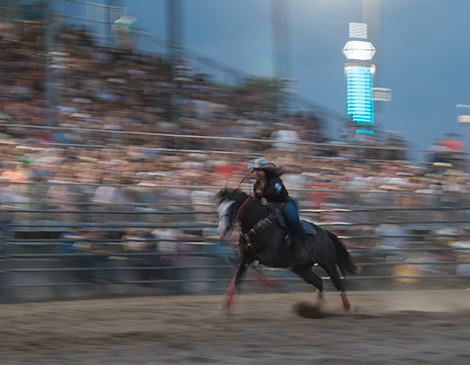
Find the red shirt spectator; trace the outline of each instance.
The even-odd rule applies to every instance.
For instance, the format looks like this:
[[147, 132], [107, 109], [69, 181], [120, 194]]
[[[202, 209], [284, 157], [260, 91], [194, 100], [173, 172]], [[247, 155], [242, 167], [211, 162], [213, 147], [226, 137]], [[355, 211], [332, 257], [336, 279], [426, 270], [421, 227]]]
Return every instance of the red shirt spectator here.
[[446, 149], [453, 151], [465, 151], [466, 147], [464, 141], [459, 140], [457, 136], [449, 134], [448, 134], [446, 139], [441, 142], [441, 145]]

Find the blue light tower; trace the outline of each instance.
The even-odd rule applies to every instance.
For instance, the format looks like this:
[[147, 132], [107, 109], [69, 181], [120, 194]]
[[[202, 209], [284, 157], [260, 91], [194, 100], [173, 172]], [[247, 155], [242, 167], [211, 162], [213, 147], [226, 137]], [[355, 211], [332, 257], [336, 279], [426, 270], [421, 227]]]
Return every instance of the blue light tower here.
[[[366, 41], [367, 37], [367, 25], [363, 23], [349, 23], [349, 35], [350, 41], [348, 41], [342, 51], [348, 60], [352, 61], [345, 64], [345, 72], [347, 84], [347, 113], [351, 118], [359, 127], [358, 132], [373, 133], [374, 117], [374, 109], [373, 80], [375, 72], [375, 66], [370, 61], [373, 57], [375, 53], [375, 49], [371, 42]], [[366, 127], [361, 130], [360, 127]]]

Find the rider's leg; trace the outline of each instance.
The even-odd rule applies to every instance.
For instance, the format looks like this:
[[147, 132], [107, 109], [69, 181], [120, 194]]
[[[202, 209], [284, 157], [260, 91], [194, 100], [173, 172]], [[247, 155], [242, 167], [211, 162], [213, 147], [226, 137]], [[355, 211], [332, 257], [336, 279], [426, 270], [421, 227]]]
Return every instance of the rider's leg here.
[[301, 223], [297, 208], [297, 204], [293, 199], [289, 197], [286, 202], [282, 210], [282, 214], [286, 221], [287, 226], [295, 244], [302, 243], [305, 239], [305, 233]]

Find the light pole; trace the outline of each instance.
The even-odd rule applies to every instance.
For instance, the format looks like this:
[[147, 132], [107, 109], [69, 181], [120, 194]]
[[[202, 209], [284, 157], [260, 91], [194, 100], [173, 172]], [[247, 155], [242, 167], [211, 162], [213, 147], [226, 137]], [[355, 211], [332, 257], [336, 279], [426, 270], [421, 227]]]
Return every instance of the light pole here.
[[56, 117], [56, 108], [58, 104], [58, 95], [55, 83], [56, 78], [55, 74], [55, 70], [50, 59], [56, 48], [54, 42], [54, 38], [56, 30], [54, 12], [55, 0], [48, 0], [46, 3], [45, 30], [45, 40], [46, 62], [45, 66], [46, 68], [45, 73], [46, 77], [45, 82], [45, 89], [47, 108], [47, 120], [49, 126], [56, 126], [57, 122]]
[[274, 52], [274, 77], [279, 80], [288, 77], [288, 30], [288, 8], [286, 0], [272, 0], [273, 18], [273, 30]]
[[[459, 115], [457, 119], [459, 126], [463, 126], [465, 124], [469, 124], [470, 122], [470, 115], [466, 114], [468, 115], [462, 114], [464, 115]], [[468, 146], [466, 133], [465, 128], [462, 133], [464, 142], [465, 144], [465, 149], [466, 151]], [[463, 108], [470, 109], [470, 105], [464, 104], [457, 104], [456, 107], [459, 108]]]
[[173, 63], [181, 57], [182, 37], [182, 0], [167, 0], [166, 4], [167, 8], [167, 17], [168, 21], [167, 36], [167, 51]]
[[[368, 40], [372, 43], [377, 51], [374, 58], [374, 63], [378, 69], [381, 67], [380, 60], [380, 42], [381, 38], [380, 19], [380, 0], [362, 0], [362, 13], [363, 11], [362, 19], [363, 23], [367, 24], [367, 36]], [[380, 86], [381, 81], [377, 73], [376, 74], [373, 81]]]
[[279, 118], [281, 116], [284, 101], [282, 96], [283, 90], [283, 86], [280, 81], [288, 78], [288, 32], [288, 8], [286, 0], [272, 0], [273, 50], [274, 66], [273, 70], [274, 78], [277, 84], [276, 87], [276, 94], [277, 98], [276, 103], [276, 113]]
[[347, 113], [356, 125], [356, 133], [374, 133], [374, 114], [373, 91], [373, 79], [375, 71], [375, 67], [371, 62], [376, 51], [371, 42], [367, 41], [367, 25], [364, 23], [349, 23], [349, 40], [344, 47], [342, 51], [348, 61], [345, 65], [345, 73], [347, 85]]
[[387, 101], [390, 96], [390, 89], [378, 88], [374, 85], [381, 85], [382, 81], [380, 76], [382, 71], [381, 70], [382, 65], [380, 61], [381, 55], [381, 45], [380, 6], [381, 0], [362, 0], [362, 22], [367, 25], [367, 38], [374, 46], [377, 51], [374, 57], [375, 72], [373, 76], [374, 86], [373, 90], [374, 106], [374, 121], [375, 129], [379, 128], [381, 123], [381, 115], [380, 117], [381, 109], [381, 102]]

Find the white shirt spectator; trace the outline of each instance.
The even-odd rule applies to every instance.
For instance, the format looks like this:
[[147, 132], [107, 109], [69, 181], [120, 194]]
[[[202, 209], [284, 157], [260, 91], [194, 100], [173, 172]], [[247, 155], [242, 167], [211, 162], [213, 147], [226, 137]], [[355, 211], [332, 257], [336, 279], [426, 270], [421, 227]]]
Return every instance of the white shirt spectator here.
[[290, 130], [279, 130], [271, 134], [271, 139], [275, 140], [274, 146], [279, 149], [284, 150], [298, 151], [301, 148], [299, 146], [291, 143], [286, 142], [299, 142], [299, 138], [298, 134], [294, 131]]

